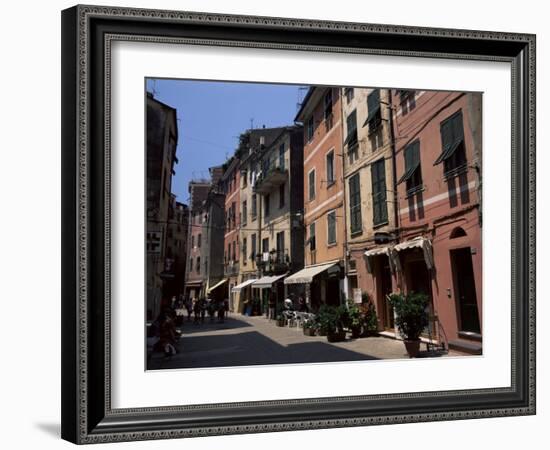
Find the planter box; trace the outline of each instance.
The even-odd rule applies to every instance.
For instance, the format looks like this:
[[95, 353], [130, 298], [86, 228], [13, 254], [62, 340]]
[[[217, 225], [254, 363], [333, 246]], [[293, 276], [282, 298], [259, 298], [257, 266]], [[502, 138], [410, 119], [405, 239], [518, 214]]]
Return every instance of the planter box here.
[[303, 330], [303, 334], [307, 336], [315, 336], [316, 334], [316, 330], [312, 328], [304, 328]]

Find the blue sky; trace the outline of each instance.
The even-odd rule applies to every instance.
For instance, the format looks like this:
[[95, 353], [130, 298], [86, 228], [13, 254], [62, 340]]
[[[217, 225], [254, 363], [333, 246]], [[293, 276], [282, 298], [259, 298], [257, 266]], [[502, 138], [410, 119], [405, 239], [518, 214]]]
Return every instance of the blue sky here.
[[194, 178], [208, 177], [208, 167], [221, 164], [234, 153], [240, 134], [250, 128], [252, 118], [254, 128], [279, 126], [292, 124], [298, 108], [297, 104], [305, 95], [307, 91], [295, 85], [278, 85], [268, 84], [179, 80], [147, 79], [147, 91], [154, 92], [155, 98], [177, 109], [179, 138], [177, 148], [178, 163], [175, 168], [176, 173], [172, 182], [172, 190], [179, 201], [186, 203], [188, 198], [187, 186], [189, 181]]

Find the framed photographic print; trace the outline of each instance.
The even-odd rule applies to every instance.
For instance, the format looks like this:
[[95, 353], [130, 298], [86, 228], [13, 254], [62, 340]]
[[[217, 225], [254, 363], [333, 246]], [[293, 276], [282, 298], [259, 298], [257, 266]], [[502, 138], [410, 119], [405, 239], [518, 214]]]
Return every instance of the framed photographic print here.
[[62, 12], [62, 174], [63, 178], [62, 437], [76, 444], [535, 414], [535, 35], [91, 6], [76, 6]]

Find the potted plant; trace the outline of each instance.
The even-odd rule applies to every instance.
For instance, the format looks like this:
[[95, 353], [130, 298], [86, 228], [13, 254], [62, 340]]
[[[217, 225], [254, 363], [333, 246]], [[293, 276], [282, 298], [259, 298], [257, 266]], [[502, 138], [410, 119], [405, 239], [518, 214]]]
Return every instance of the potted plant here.
[[315, 320], [316, 319], [309, 319], [304, 321], [303, 326], [303, 334], [307, 336], [315, 336], [317, 331], [317, 324]]
[[285, 325], [285, 318], [282, 314], [278, 314], [276, 318], [276, 325], [280, 327], [284, 327]]
[[375, 307], [372, 301], [371, 302], [367, 295], [367, 301], [364, 301], [361, 305], [361, 312], [363, 323], [363, 332], [364, 336], [372, 336], [377, 334], [378, 330], [378, 320]]
[[347, 310], [344, 304], [338, 307], [326, 305], [323, 305], [319, 311], [319, 335], [326, 335], [329, 342], [337, 342], [345, 340], [346, 334], [344, 330], [344, 323], [346, 319]]
[[360, 337], [363, 323], [363, 318], [361, 310], [358, 304], [351, 299], [348, 300], [347, 319], [347, 326], [350, 330], [353, 339], [356, 339]]
[[399, 331], [404, 340], [404, 343], [410, 358], [418, 355], [420, 344], [420, 336], [425, 327], [428, 325], [428, 316], [426, 310], [428, 303], [428, 298], [427, 294], [410, 292], [405, 295], [395, 293], [389, 295], [389, 301], [395, 312], [396, 316], [396, 324]]

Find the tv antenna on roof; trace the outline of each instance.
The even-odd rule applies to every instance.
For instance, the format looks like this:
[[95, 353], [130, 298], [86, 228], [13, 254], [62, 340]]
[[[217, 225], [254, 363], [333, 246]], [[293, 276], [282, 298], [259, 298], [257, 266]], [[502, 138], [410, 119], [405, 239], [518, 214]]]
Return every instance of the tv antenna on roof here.
[[254, 128], [254, 124], [253, 126], [254, 122], [254, 118], [250, 118], [250, 122], [251, 124], [250, 129], [253, 130]]

